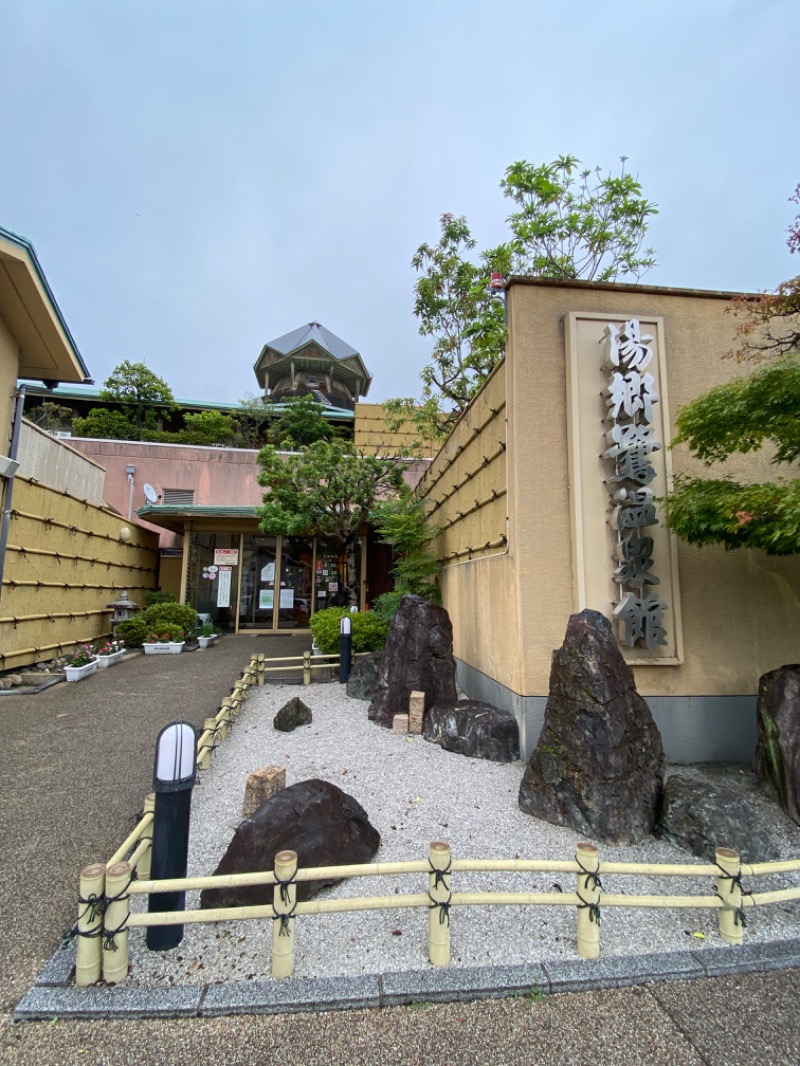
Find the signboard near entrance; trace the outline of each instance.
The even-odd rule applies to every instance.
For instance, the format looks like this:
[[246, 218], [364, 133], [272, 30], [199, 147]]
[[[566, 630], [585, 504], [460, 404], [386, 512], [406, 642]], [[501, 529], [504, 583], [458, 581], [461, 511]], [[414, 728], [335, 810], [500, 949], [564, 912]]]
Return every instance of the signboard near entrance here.
[[218, 574], [219, 582], [217, 596], [217, 607], [230, 607], [231, 577], [232, 567], [228, 566], [220, 566]]
[[238, 549], [221, 549], [215, 548], [214, 553], [214, 565], [221, 566], [234, 566], [238, 565], [239, 559], [239, 553]]

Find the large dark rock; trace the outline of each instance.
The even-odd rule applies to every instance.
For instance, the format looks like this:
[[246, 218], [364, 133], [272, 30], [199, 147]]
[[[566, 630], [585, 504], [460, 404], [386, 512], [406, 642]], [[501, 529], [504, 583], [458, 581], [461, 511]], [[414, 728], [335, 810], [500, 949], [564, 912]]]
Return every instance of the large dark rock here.
[[425, 692], [425, 712], [441, 700], [453, 700], [457, 698], [451, 622], [447, 610], [413, 594], [403, 597], [390, 625], [387, 641], [382, 657], [377, 690], [368, 709], [369, 719], [391, 729], [395, 714], [408, 714], [411, 691]]
[[613, 634], [610, 622], [598, 612], [587, 610], [570, 617], [564, 642], [553, 656], [543, 731], [526, 769], [520, 789], [519, 802], [522, 811], [558, 825], [565, 825], [592, 839], [616, 843], [634, 843], [653, 833], [661, 802], [664, 758], [661, 737], [647, 705], [637, 692], [631, 670], [625, 662]]
[[350, 697], [362, 700], [371, 700], [377, 689], [382, 653], [379, 651], [356, 657], [353, 661], [350, 674], [346, 686], [346, 693]]
[[758, 726], [755, 766], [757, 777], [771, 792], [787, 815], [800, 824], [800, 664], [785, 665], [760, 677], [757, 710]]
[[676, 774], [668, 778], [665, 786], [662, 809], [657, 828], [658, 835], [669, 842], [707, 860], [714, 861], [716, 847], [727, 847], [738, 852], [744, 862], [767, 862], [779, 857], [779, 850], [751, 801], [734, 789], [702, 782]]
[[[314, 779], [287, 787], [270, 799], [251, 817], [240, 823], [215, 873], [215, 875], [273, 870], [276, 852], [290, 850], [297, 852], [299, 867], [310, 867], [366, 863], [372, 859], [380, 844], [380, 834], [371, 824], [365, 811], [356, 800], [331, 783]], [[201, 894], [201, 908], [272, 904], [273, 888], [270, 884], [219, 889], [205, 889]], [[297, 883], [297, 900], [307, 899], [326, 886], [335, 883], [334, 879]]]
[[293, 697], [279, 710], [273, 720], [274, 729], [284, 732], [294, 731], [299, 726], [312, 723], [312, 713], [310, 709], [299, 697]]
[[425, 739], [438, 744], [445, 750], [475, 758], [480, 758], [500, 762], [510, 762], [519, 758], [519, 734], [516, 719], [511, 712], [474, 700], [438, 702], [424, 718], [423, 735]]

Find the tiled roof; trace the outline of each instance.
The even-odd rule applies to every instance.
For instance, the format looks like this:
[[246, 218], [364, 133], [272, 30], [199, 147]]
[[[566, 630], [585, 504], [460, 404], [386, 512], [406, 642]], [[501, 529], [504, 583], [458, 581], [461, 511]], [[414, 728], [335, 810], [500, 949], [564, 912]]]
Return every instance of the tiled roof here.
[[296, 329], [276, 339], [269, 341], [265, 346], [286, 355], [296, 350], [305, 344], [314, 341], [338, 360], [359, 355], [357, 351], [325, 327], [318, 323], [313, 322]]

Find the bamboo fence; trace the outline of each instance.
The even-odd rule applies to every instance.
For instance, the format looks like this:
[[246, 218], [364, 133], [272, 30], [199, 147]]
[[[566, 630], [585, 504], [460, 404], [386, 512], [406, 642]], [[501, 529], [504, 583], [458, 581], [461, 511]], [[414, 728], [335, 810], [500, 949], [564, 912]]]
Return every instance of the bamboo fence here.
[[[600, 916], [604, 907], [717, 909], [719, 934], [723, 942], [737, 947], [743, 943], [747, 909], [800, 899], [800, 886], [757, 892], [743, 888], [742, 879], [800, 872], [800, 859], [742, 865], [737, 851], [717, 846], [713, 863], [660, 864], [602, 861], [596, 844], [580, 842], [573, 860], [453, 858], [449, 843], [433, 841], [424, 860], [299, 868], [296, 852], [288, 850], [277, 853], [272, 870], [238, 874], [150, 880], [150, 862], [154, 796], [149, 794], [139, 823], [105, 864], [88, 865], [81, 871], [77, 931], [76, 985], [84, 987], [103, 979], [107, 983], [124, 983], [128, 974], [128, 937], [130, 929], [179, 924], [214, 923], [246, 920], [273, 921], [271, 973], [277, 979], [291, 976], [294, 969], [296, 920], [309, 915], [415, 908], [428, 912], [428, 957], [433, 966], [447, 966], [451, 957], [451, 911], [469, 906], [546, 906], [575, 908], [577, 952], [584, 959], [600, 956]], [[276, 885], [272, 904], [161, 912], [130, 912], [131, 897], [158, 893], [196, 891], [258, 885]], [[302, 881], [407, 875], [425, 878], [425, 890], [403, 894], [296, 902], [296, 885]], [[269, 670], [264, 654], [254, 656], [215, 716], [207, 719], [197, 742], [198, 770], [208, 769], [217, 743], [225, 739], [255, 684], [262, 685]], [[568, 874], [575, 876], [574, 892], [454, 891], [454, 875], [478, 872]], [[603, 892], [602, 880], [606, 875], [714, 879], [714, 891], [706, 895], [643, 895]]]

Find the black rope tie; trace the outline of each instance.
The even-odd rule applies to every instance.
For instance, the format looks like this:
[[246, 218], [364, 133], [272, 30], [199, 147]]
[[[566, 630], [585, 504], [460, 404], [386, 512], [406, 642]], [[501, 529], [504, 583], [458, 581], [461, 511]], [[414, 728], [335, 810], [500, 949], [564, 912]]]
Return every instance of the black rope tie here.
[[[602, 883], [599, 875], [596, 871], [588, 870], [582, 863], [578, 857], [577, 860], [578, 864], [586, 879], [584, 887], [602, 892]], [[580, 901], [578, 905], [578, 909], [588, 909], [590, 920], [599, 926], [601, 917], [599, 903], [586, 901], [579, 891], [576, 892]]]
[[[732, 874], [725, 870], [720, 864], [715, 862], [715, 864], [720, 871], [719, 880], [730, 882], [730, 886], [728, 889], [729, 894], [733, 893], [735, 887], [738, 888], [742, 896], [748, 896], [753, 895], [751, 891], [744, 888], [742, 884], [742, 873], [740, 868], [737, 873]], [[747, 920], [743, 906], [732, 908], [726, 905], [725, 909], [729, 910], [733, 910], [735, 924], [743, 929], [747, 927]], [[718, 892], [715, 895], [725, 903], [724, 897]]]
[[115, 940], [116, 936], [127, 928], [128, 917], [127, 915], [121, 924], [116, 929], [110, 930], [103, 930], [103, 948], [108, 951], [117, 951], [118, 947]]
[[[102, 895], [97, 895], [93, 893], [87, 898], [79, 897], [79, 903], [85, 907], [79, 916], [79, 922], [88, 916], [88, 920], [91, 924], [104, 915], [107, 908], [107, 899]], [[101, 934], [99, 931], [91, 932], [85, 932], [78, 930], [79, 935], [93, 937]]]
[[[290, 937], [290, 919], [294, 916], [296, 907], [296, 900], [292, 905], [290, 911], [280, 914], [273, 914], [272, 920], [280, 922], [279, 936]], [[290, 878], [283, 880], [276, 878], [276, 886], [280, 895], [280, 899], [283, 904], [288, 904], [290, 901], [289, 887], [295, 883], [295, 873]]]
[[443, 869], [435, 868], [429, 858], [429, 870], [434, 879], [432, 890], [436, 892], [441, 886], [448, 890], [448, 897], [446, 901], [435, 901], [429, 890], [427, 894], [430, 901], [429, 910], [439, 909], [439, 925], [450, 925], [450, 913], [452, 893], [444, 879], [451, 873], [452, 859], [449, 859], [447, 867]]

